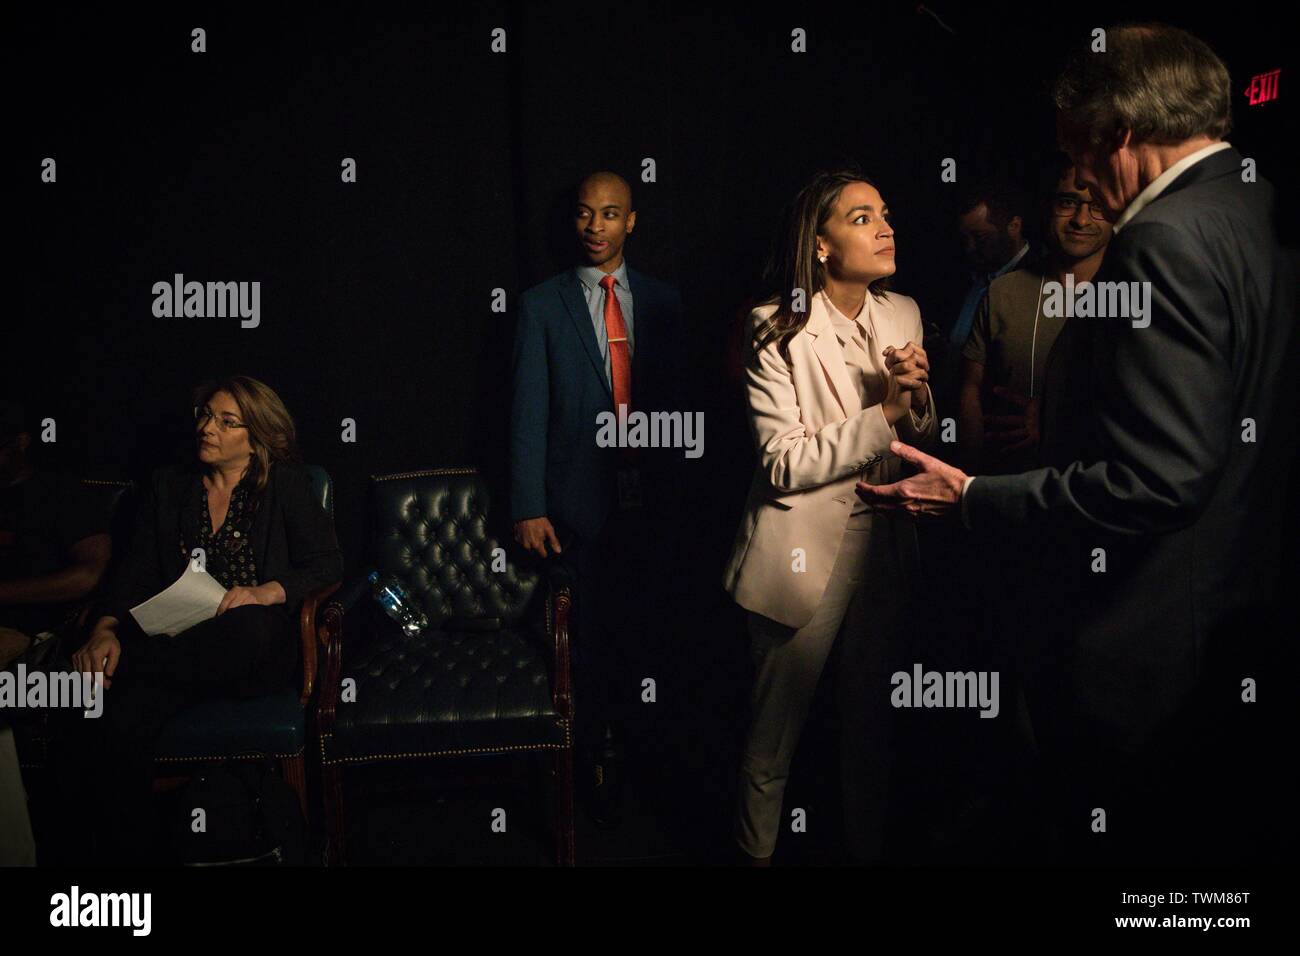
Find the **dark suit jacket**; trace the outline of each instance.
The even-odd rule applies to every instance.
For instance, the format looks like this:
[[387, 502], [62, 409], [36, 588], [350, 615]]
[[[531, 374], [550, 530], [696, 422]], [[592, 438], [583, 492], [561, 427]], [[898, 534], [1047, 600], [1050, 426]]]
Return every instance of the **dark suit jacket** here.
[[[303, 600], [310, 592], [342, 578], [343, 562], [331, 520], [313, 496], [307, 470], [294, 464], [273, 463], [267, 485], [250, 533], [260, 582], [279, 581], [286, 594], [285, 609], [295, 621]], [[126, 620], [130, 609], [173, 583], [187, 567], [187, 559], [180, 553], [181, 523], [187, 504], [202, 493], [199, 471], [167, 465], [156, 470], [136, 507], [133, 534], [108, 584], [98, 612]]]
[[[570, 268], [521, 294], [513, 364], [514, 389], [511, 425], [511, 513], [514, 521], [547, 515], [562, 536], [571, 529], [590, 541], [596, 538], [617, 501], [618, 450], [597, 447], [597, 414], [616, 410], [587, 305], [576, 271]], [[648, 412], [681, 410], [682, 306], [679, 293], [671, 285], [630, 268], [626, 271], [634, 304], [634, 350], [632, 358], [632, 408]], [[682, 459], [682, 449], [646, 450], [638, 464], [651, 470], [641, 478], [644, 490], [651, 496], [673, 485], [653, 472], [656, 464], [671, 466], [671, 458]]]
[[[1208, 680], [1223, 679], [1234, 685], [1245, 675], [1211, 664], [1275, 594], [1281, 549], [1277, 504], [1284, 500], [1296, 435], [1295, 384], [1285, 378], [1295, 354], [1296, 276], [1274, 235], [1272, 187], [1265, 182], [1242, 183], [1241, 155], [1230, 147], [1192, 165], [1114, 237], [1096, 280], [1151, 283], [1151, 325], [1136, 329], [1125, 319], [1071, 318], [1053, 352], [1044, 399], [1044, 447], [1050, 467], [1018, 475], [978, 477], [968, 490], [971, 527], [998, 535], [1021, 528], [1040, 546], [1040, 574], [1026, 589], [1039, 598], [1038, 632], [1032, 652], [1048, 695], [1077, 733], [1132, 751], [1175, 722]], [[1105, 548], [1106, 573], [1092, 571], [1093, 548]], [[1255, 422], [1255, 441], [1242, 441], [1244, 419]]]

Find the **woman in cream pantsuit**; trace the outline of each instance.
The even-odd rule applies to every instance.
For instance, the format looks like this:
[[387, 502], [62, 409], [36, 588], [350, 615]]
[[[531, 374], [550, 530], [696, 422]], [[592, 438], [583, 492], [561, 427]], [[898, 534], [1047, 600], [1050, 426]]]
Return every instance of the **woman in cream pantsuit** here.
[[934, 435], [936, 416], [929, 387], [920, 313], [913, 299], [885, 291], [885, 281], [894, 271], [894, 239], [887, 208], [875, 186], [855, 170], [820, 174], [795, 197], [787, 236], [770, 273], [778, 294], [750, 314], [746, 367], [750, 420], [760, 458], [723, 584], [748, 614], [752, 656], [756, 671], [735, 816], [735, 840], [756, 866], [769, 863], [783, 819], [782, 802], [788, 771], [825, 662], [836, 640], [841, 642], [835, 686], [843, 737], [841, 752], [846, 832], [854, 859], [868, 861], [880, 858], [889, 762], [889, 674], [905, 665], [904, 606], [920, 572], [916, 537], [910, 516], [873, 511], [854, 494], [857, 480], [896, 481], [901, 462], [888, 451], [892, 439], [923, 446]]

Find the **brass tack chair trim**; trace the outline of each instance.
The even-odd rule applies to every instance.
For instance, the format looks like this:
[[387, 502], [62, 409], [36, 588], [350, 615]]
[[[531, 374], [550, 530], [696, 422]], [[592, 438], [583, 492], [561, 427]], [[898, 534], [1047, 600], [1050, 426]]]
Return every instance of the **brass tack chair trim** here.
[[320, 736], [320, 745], [322, 760], [326, 765], [336, 765], [346, 763], [366, 763], [383, 760], [394, 760], [440, 756], [492, 754], [519, 751], [550, 750], [564, 750], [571, 746], [570, 724], [567, 720], [560, 722], [564, 725], [565, 737], [563, 743], [527, 745], [512, 745], [488, 748], [468, 748], [423, 752], [411, 752], [391, 754], [380, 754], [363, 757], [340, 757], [330, 758], [325, 755], [326, 738], [333, 738], [333, 733]]
[[305, 755], [305, 746], [299, 748], [296, 752], [276, 753], [246, 753], [242, 754], [194, 757], [162, 757], [153, 759], [155, 763], [181, 763], [204, 762], [218, 762], [230, 760], [241, 760], [245, 761], [258, 760], [267, 757], [273, 757], [277, 759], [286, 759]]
[[463, 468], [443, 468], [399, 473], [379, 476], [375, 475], [370, 476], [372, 481], [380, 481], [404, 479], [418, 477], [450, 475], [475, 475], [479, 472], [476, 468]]

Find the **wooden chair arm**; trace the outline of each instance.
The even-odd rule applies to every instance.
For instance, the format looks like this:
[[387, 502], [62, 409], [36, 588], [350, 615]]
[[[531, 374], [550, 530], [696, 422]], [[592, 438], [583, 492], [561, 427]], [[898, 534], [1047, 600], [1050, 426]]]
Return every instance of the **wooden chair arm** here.
[[549, 588], [547, 599], [547, 628], [552, 641], [553, 663], [553, 705], [561, 719], [572, 721], [574, 710], [571, 670], [570, 641], [570, 618], [573, 601], [570, 588], [566, 585]]
[[340, 691], [345, 610], [341, 602], [336, 598], [328, 603], [321, 612], [321, 625], [318, 633], [324, 662], [315, 710], [315, 718], [318, 735], [332, 733]]
[[340, 588], [341, 582], [335, 582], [311, 593], [304, 599], [300, 614], [300, 638], [302, 654], [303, 674], [300, 692], [300, 703], [305, 707], [310, 699], [315, 685], [317, 664], [318, 620], [321, 616], [321, 607]]

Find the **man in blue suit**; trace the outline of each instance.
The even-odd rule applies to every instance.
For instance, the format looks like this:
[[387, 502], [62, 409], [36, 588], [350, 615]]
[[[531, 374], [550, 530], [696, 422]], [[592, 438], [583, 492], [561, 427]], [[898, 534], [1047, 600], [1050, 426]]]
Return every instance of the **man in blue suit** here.
[[647, 622], [646, 608], [663, 605], [663, 597], [653, 593], [653, 574], [662, 564], [675, 509], [669, 497], [680, 484], [667, 473], [683, 453], [664, 449], [603, 447], [598, 438], [603, 413], [680, 410], [681, 298], [673, 286], [628, 267], [622, 250], [636, 223], [629, 184], [614, 172], [595, 172], [579, 183], [574, 204], [574, 227], [581, 254], [578, 265], [522, 293], [513, 363], [514, 385], [511, 430], [511, 493], [515, 540], [543, 558], [559, 554], [576, 579], [575, 710], [578, 747], [592, 786], [589, 809], [598, 822], [617, 822], [619, 792], [616, 729], [639, 688], [638, 677], [619, 666], [636, 643], [654, 638], [636, 625]]

